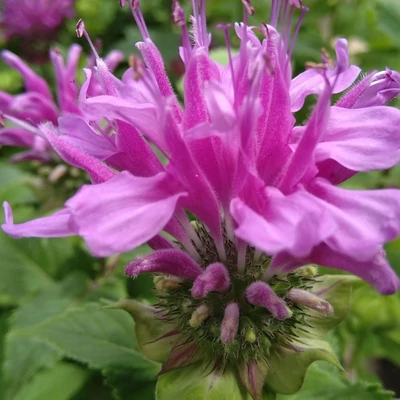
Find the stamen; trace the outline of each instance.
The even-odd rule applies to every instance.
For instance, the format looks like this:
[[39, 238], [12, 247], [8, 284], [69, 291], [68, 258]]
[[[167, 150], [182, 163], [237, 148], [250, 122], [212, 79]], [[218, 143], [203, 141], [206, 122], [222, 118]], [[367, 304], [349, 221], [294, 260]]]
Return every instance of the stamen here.
[[172, 15], [174, 24], [181, 27], [182, 33], [182, 46], [185, 52], [184, 57], [184, 63], [188, 63], [191, 53], [192, 49], [189, 36], [188, 30], [186, 24], [184, 11], [180, 4], [178, 0], [173, 0], [172, 11]]
[[208, 38], [206, 21], [206, 17], [205, 0], [192, 0], [192, 6], [195, 22], [196, 20], [197, 32], [197, 39], [200, 46], [204, 47], [208, 47]]
[[308, 8], [302, 6], [301, 9], [301, 13], [297, 22], [294, 32], [293, 32], [291, 44], [288, 53], [288, 58], [289, 60], [292, 56], [292, 55], [295, 45], [299, 31], [305, 15], [309, 10]]
[[81, 18], [77, 23], [76, 28], [76, 32], [78, 37], [80, 38], [84, 35], [89, 44], [91, 48], [93, 53], [95, 56], [96, 60], [100, 58], [97, 52], [96, 48], [92, 42], [89, 35], [88, 34], [85, 27], [84, 22]]
[[251, 4], [250, 0], [242, 0], [242, 2], [245, 8], [247, 15], [254, 15], [255, 10], [253, 6]]
[[234, 85], [235, 80], [235, 76], [233, 66], [231, 48], [231, 44], [229, 35], [229, 31], [231, 27], [230, 23], [225, 25], [221, 24], [217, 24], [217, 29], [220, 29], [224, 31], [225, 41], [228, 54], [229, 62], [230, 69], [231, 73], [232, 84]]
[[133, 0], [133, 2], [131, 6], [131, 10], [134, 18], [141, 34], [144, 40], [149, 39], [150, 39], [150, 36], [146, 25], [140, 5], [140, 1], [138, 0]]

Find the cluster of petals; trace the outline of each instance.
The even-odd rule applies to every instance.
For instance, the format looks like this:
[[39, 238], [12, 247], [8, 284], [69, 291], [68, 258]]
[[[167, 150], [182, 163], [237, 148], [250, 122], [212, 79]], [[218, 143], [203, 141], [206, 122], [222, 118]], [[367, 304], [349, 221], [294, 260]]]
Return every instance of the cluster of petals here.
[[33, 35], [45, 37], [50, 34], [60, 26], [65, 19], [70, 18], [74, 16], [74, 0], [17, 0], [4, 0], [2, 3], [0, 26], [3, 31], [6, 39], [16, 36], [23, 37], [32, 37]]
[[[8, 121], [7, 126], [0, 128], [0, 146], [13, 146], [29, 149], [13, 156], [12, 161], [16, 162], [30, 160], [37, 160], [45, 163], [50, 160], [54, 152], [46, 139], [38, 128], [41, 123], [50, 122], [56, 125], [62, 124], [62, 115], [81, 115], [82, 113], [77, 103], [79, 88], [76, 82], [77, 70], [82, 51], [80, 45], [71, 45], [65, 63], [60, 52], [56, 49], [50, 50], [50, 58], [53, 64], [57, 86], [56, 87], [56, 100], [54, 100], [50, 87], [44, 79], [38, 75], [16, 55], [7, 50], [2, 51], [1, 56], [2, 60], [19, 73], [23, 77], [25, 89], [23, 93], [13, 95], [0, 91], [0, 111], [2, 118]], [[115, 69], [124, 57], [120, 51], [113, 51], [104, 59], [111, 71]], [[91, 94], [101, 93], [101, 85], [97, 82], [93, 82], [90, 89]], [[88, 67], [93, 69], [94, 59], [88, 61]]]
[[[360, 78], [360, 68], [349, 64], [346, 39], [337, 40], [335, 64], [323, 54], [321, 63], [293, 78], [290, 60], [297, 34], [306, 10], [299, 0], [273, 0], [270, 23], [258, 28], [249, 25], [248, 19], [252, 9], [246, 0], [244, 22], [234, 25], [241, 44], [238, 54], [233, 56], [227, 38], [228, 65], [222, 65], [210, 59], [209, 48], [211, 37], [206, 28], [205, 0], [193, 0], [192, 30], [190, 35], [182, 8], [174, 1], [173, 18], [182, 31], [182, 45], [179, 50], [185, 66], [183, 106], [178, 100], [167, 77], [161, 55], [148, 33], [138, 1], [129, 4], [144, 39], [137, 46], [145, 62], [134, 57], [131, 68], [118, 80], [99, 57], [94, 72], [85, 69], [86, 80], [79, 93], [80, 115], [64, 116], [57, 127], [51, 123], [40, 125], [41, 132], [65, 161], [88, 171], [93, 184], [84, 186], [65, 204], [65, 208], [50, 216], [14, 225], [10, 206], [5, 203], [6, 219], [3, 230], [14, 237], [36, 236], [41, 237], [81, 235], [94, 255], [103, 256], [126, 251], [147, 242], [154, 250], [153, 254], [128, 264], [126, 271], [131, 277], [143, 272], [163, 273], [194, 280], [193, 295], [201, 298], [210, 290], [226, 290], [230, 277], [223, 271], [225, 258], [224, 233], [238, 248], [237, 273], [245, 273], [245, 251], [248, 244], [271, 256], [272, 260], [261, 281], [253, 283], [246, 293], [247, 299], [258, 305], [272, 306], [278, 318], [286, 318], [285, 309], [269, 288], [268, 281], [272, 276], [287, 273], [306, 264], [314, 263], [343, 270], [359, 276], [384, 294], [394, 293], [399, 287], [399, 279], [386, 260], [383, 245], [400, 234], [400, 191], [395, 189], [352, 191], [337, 186], [357, 173], [393, 167], [400, 161], [400, 110], [384, 105], [400, 93], [400, 75], [393, 71], [372, 72]], [[202, 244], [184, 212], [188, 211], [206, 226], [219, 254], [220, 264], [205, 266], [197, 253]], [[308, 120], [302, 125], [296, 125], [294, 116], [309, 95], [316, 95], [318, 100]], [[95, 74], [104, 91], [101, 95], [91, 95], [88, 90]], [[339, 101], [332, 106], [332, 94], [345, 92]], [[107, 131], [102, 128], [105, 119], [113, 129]], [[297, 14], [299, 18], [291, 31], [290, 22]], [[84, 27], [78, 25], [78, 32], [85, 34]], [[227, 316], [236, 314], [234, 305]], [[171, 236], [182, 245], [177, 246]]]

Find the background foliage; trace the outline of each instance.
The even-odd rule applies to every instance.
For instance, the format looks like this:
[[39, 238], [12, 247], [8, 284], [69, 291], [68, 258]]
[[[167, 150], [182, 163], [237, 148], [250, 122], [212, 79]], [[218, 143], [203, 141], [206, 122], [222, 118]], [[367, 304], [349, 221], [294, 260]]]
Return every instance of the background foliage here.
[[[152, 301], [151, 278], [141, 277], [134, 281], [125, 279], [122, 266], [138, 254], [148, 251], [144, 246], [131, 253], [107, 259], [94, 259], [79, 238], [12, 240], [0, 232], [0, 396], [5, 400], [64, 400], [153, 399], [157, 366], [143, 357], [139, 352], [134, 338], [132, 319], [122, 311], [100, 309], [102, 305], [124, 298], [135, 298]], [[332, 399], [377, 400], [393, 399], [393, 394], [383, 388], [395, 390], [400, 398], [399, 374], [400, 360], [400, 294], [382, 298], [364, 283], [355, 288], [350, 316], [329, 336], [348, 374], [342, 373], [322, 363], [312, 364], [302, 390], [293, 396], [280, 396], [278, 400], [328, 400]], [[302, 29], [294, 56], [296, 70], [301, 71], [305, 62], [319, 60], [321, 47], [326, 47], [331, 53], [335, 38], [342, 36], [349, 38], [352, 60], [365, 70], [390, 68], [400, 70], [398, 30], [400, 18], [400, 2], [396, 0], [304, 0], [310, 9]], [[47, 213], [65, 201], [64, 192], [54, 189], [37, 170], [37, 166], [32, 163], [13, 165], [7, 161], [14, 149], [0, 149], [0, 201], [6, 200], [14, 204], [17, 221]], [[122, 50], [127, 58], [135, 50], [134, 43], [141, 38], [128, 9], [120, 9], [116, 0], [77, 0], [76, 17], [83, 18], [91, 37], [103, 40], [102, 55], [115, 48]], [[151, 35], [162, 51], [175, 84], [179, 85], [181, 70], [177, 52], [178, 30], [170, 24], [170, 0], [148, 0], [142, 4]], [[240, 0], [214, 0], [208, 2], [209, 22], [214, 34], [213, 46], [217, 49], [224, 39], [214, 28], [217, 23], [241, 20], [242, 8]], [[400, 166], [389, 171], [361, 174], [345, 184], [355, 189], [400, 187]], [[0, 68], [0, 89], [16, 93], [22, 90], [22, 81], [16, 73], [1, 63]], [[72, 43], [78, 41], [74, 33], [75, 19], [67, 22], [52, 45], [64, 50]], [[387, 252], [393, 267], [400, 273], [400, 239], [387, 245]], [[268, 19], [269, 0], [253, 1], [256, 11], [255, 24]], [[51, 66], [46, 62], [34, 67], [50, 81], [54, 82]], [[20, 55], [23, 50], [20, 40], [2, 45]], [[44, 52], [43, 44], [38, 44], [37, 52]], [[87, 48], [82, 39], [78, 42]]]

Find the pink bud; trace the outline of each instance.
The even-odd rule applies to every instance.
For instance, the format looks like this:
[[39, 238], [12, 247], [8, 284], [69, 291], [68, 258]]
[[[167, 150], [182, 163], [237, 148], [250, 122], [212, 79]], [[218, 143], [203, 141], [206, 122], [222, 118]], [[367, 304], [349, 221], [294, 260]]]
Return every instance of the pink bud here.
[[191, 292], [193, 297], [200, 298], [205, 297], [209, 292], [214, 291], [222, 292], [227, 290], [230, 286], [231, 282], [229, 277], [229, 273], [224, 265], [220, 263], [213, 263], [206, 268], [196, 279], [193, 285]]
[[324, 314], [329, 315], [333, 314], [334, 310], [331, 304], [325, 300], [322, 299], [316, 295], [312, 293], [299, 289], [292, 289], [287, 294], [288, 298], [292, 300], [295, 303], [299, 305], [303, 305], [315, 310]]
[[226, 344], [232, 343], [238, 331], [239, 325], [239, 320], [240, 312], [239, 307], [237, 303], [231, 303], [225, 308], [224, 317], [221, 326], [221, 341]]
[[283, 320], [290, 317], [292, 313], [287, 307], [285, 302], [279, 297], [267, 283], [260, 281], [258, 281], [253, 283], [247, 288], [246, 293], [246, 297], [249, 302], [254, 305], [264, 307], [270, 311], [275, 318]]

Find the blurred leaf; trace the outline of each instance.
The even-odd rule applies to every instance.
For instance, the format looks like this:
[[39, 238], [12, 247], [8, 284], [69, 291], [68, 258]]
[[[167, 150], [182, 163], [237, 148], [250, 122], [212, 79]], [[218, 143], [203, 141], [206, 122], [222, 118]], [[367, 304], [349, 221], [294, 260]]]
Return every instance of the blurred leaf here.
[[112, 366], [128, 366], [139, 369], [143, 375], [154, 376], [158, 371], [158, 365], [145, 359], [138, 350], [134, 337], [132, 320], [125, 312], [117, 310], [99, 310], [98, 306], [89, 304], [78, 308], [69, 310], [52, 318], [33, 328], [19, 334], [32, 336], [50, 343], [60, 349], [69, 358], [88, 364], [93, 368], [104, 368]]
[[[111, 24], [115, 16], [118, 9], [118, 1], [100, 0], [76, 0], [75, 6], [78, 17], [84, 20], [86, 29], [92, 38], [104, 32], [109, 24]], [[72, 20], [70, 30], [73, 31], [72, 26], [77, 22]]]
[[90, 372], [77, 365], [63, 362], [56, 364], [53, 368], [42, 371], [35, 376], [29, 383], [24, 385], [21, 390], [12, 400], [42, 400], [46, 399], [57, 400], [69, 400], [84, 384], [90, 373]]
[[277, 400], [365, 400], [387, 400], [394, 399], [392, 392], [386, 391], [378, 384], [373, 384], [362, 382], [350, 383], [339, 377], [333, 370], [321, 368], [320, 363], [316, 363], [309, 368], [303, 387], [300, 391], [292, 395], [278, 395]]
[[15, 165], [4, 162], [0, 162], [0, 202], [7, 201], [13, 204], [28, 204], [36, 202], [37, 200], [32, 191], [27, 184], [33, 177], [23, 171]]
[[[168, 63], [179, 56], [180, 37], [179, 32], [174, 31], [172, 25], [168, 30], [149, 28], [149, 33], [152, 39], [152, 40], [161, 52], [165, 63]], [[116, 43], [115, 47], [124, 53], [125, 56], [128, 57], [133, 54], [140, 54], [135, 46], [137, 42], [143, 41], [143, 39], [138, 28], [133, 24], [132, 26], [128, 26], [124, 31], [124, 38]]]
[[118, 400], [125, 400], [133, 398], [148, 400], [153, 400], [155, 396], [156, 379], [141, 381], [138, 378], [137, 370], [130, 368], [115, 367], [117, 368], [107, 369], [103, 371], [106, 383], [112, 387], [114, 396]]

